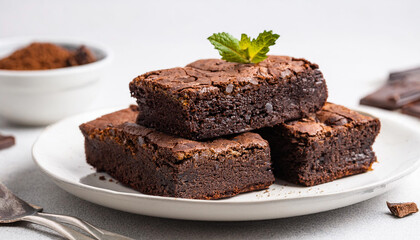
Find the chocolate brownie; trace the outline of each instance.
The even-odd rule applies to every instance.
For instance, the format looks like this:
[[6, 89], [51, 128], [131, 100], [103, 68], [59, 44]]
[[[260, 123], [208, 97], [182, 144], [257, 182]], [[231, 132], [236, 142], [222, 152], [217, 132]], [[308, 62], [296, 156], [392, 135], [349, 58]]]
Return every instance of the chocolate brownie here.
[[273, 166], [276, 177], [295, 183], [310, 186], [328, 182], [343, 177], [368, 171], [376, 160], [376, 156], [372, 149], [372, 145], [380, 129], [380, 123], [378, 119], [370, 116], [363, 115], [339, 105], [327, 103], [320, 112], [313, 116], [277, 125], [275, 127], [262, 129], [258, 131], [263, 137], [269, 141], [272, 155]]
[[400, 108], [407, 104], [415, 101], [420, 100], [420, 81], [402, 80], [393, 80], [395, 81], [390, 81], [385, 85], [376, 91], [361, 99], [360, 104], [372, 106], [392, 110]]
[[136, 123], [171, 134], [190, 139], [206, 139], [231, 134], [244, 132], [281, 123], [285, 121], [302, 118], [321, 109], [327, 98], [327, 85], [317, 65], [306, 60], [283, 56], [269, 56], [267, 59], [257, 64], [239, 64], [217, 59], [211, 59], [199, 60], [190, 64], [183, 68], [174, 68], [149, 72], [134, 79], [130, 84], [131, 95], [136, 98], [141, 110]]
[[184, 139], [163, 133], [134, 123], [139, 112], [137, 107], [132, 107], [109, 114], [87, 123], [81, 125], [80, 128], [85, 138], [85, 150], [87, 161], [99, 171], [104, 171], [119, 181], [145, 194], [198, 199], [217, 199], [229, 197], [245, 192], [268, 188], [275, 180], [271, 169], [269, 143], [256, 133], [244, 133], [236, 136], [201, 142]]

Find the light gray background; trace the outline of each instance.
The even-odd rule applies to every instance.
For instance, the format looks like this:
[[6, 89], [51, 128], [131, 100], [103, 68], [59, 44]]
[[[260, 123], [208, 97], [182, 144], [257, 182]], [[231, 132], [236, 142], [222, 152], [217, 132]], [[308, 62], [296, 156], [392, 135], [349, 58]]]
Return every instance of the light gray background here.
[[[99, 41], [110, 46], [114, 50], [115, 60], [103, 80], [103, 85], [90, 109], [126, 105], [135, 101], [129, 97], [128, 82], [135, 76], [150, 70], [179, 66], [200, 58], [219, 57], [205, 38], [214, 32], [227, 31], [238, 37], [244, 32], [254, 36], [264, 29], [271, 29], [281, 35], [276, 46], [272, 47], [271, 53], [304, 57], [319, 64], [327, 80], [331, 101], [349, 106], [356, 105], [359, 98], [381, 84], [389, 71], [420, 65], [420, 1], [410, 1], [231, 1], [223, 0], [201, 1], [71, 1], [20, 1], [0, 0], [0, 38], [23, 36], [60, 36]], [[416, 171], [397, 189], [376, 198], [345, 208], [323, 213], [300, 217], [267, 221], [226, 223], [222, 222], [201, 222], [170, 220], [124, 213], [90, 203], [68, 194], [55, 185], [35, 167], [30, 154], [32, 144], [43, 128], [22, 128], [10, 125], [0, 119], [0, 132], [17, 136], [17, 146], [0, 152], [0, 179], [23, 199], [44, 207], [46, 211], [77, 216], [101, 227], [139, 239], [323, 239], [419, 239], [420, 213], [400, 220], [388, 215], [385, 201], [414, 201], [420, 204], [420, 172]], [[0, 225], [0, 239], [61, 239], [44, 228], [29, 224], [16, 224], [8, 226]]]

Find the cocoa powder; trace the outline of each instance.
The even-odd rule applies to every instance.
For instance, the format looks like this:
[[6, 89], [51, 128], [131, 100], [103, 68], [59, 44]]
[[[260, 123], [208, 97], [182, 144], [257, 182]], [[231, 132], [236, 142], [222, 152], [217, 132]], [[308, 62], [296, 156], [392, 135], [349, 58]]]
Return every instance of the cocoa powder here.
[[81, 65], [93, 62], [96, 60], [93, 55], [86, 47], [82, 46], [75, 51], [71, 51], [57, 45], [49, 43], [41, 43], [35, 42], [24, 48], [18, 50], [14, 52], [9, 56], [0, 60], [0, 69], [13, 70], [41, 70], [61, 68], [72, 66]]

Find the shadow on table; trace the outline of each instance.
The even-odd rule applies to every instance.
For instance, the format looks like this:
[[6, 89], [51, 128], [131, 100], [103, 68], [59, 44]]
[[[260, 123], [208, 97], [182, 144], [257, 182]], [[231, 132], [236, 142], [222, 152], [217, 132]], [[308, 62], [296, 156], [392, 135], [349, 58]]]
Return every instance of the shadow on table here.
[[[33, 166], [33, 168], [23, 170], [4, 182], [16, 195], [29, 202], [44, 207], [45, 212], [64, 214], [76, 216], [102, 228], [132, 237], [136, 239], [218, 239], [256, 239], [310, 237], [316, 232], [323, 231], [319, 226], [326, 226], [330, 229], [337, 229], [341, 226], [363, 221], [363, 214], [370, 205], [377, 204], [374, 200], [367, 201], [354, 205], [350, 208], [343, 208], [327, 212], [292, 218], [247, 222], [208, 222], [175, 220], [144, 216], [118, 211], [97, 205], [78, 198], [64, 191], [57, 186]], [[46, 237], [52, 237], [50, 233], [46, 233]], [[36, 231], [40, 231], [39, 228], [31, 228]], [[18, 226], [29, 226], [22, 224]]]

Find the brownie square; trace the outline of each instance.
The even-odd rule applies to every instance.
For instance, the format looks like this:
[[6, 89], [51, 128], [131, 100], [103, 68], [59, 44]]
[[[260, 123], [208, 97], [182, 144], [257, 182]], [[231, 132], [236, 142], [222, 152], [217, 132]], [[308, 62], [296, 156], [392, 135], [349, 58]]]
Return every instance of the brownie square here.
[[300, 184], [307, 186], [311, 186], [332, 181], [332, 180], [368, 171], [376, 160], [376, 156], [372, 149], [372, 145], [380, 129], [380, 121], [376, 118], [364, 115], [341, 106], [330, 103], [327, 103], [320, 112], [313, 116], [277, 125], [272, 128], [266, 128], [259, 131], [262, 136], [269, 141], [270, 145], [275, 176], [290, 182]]
[[255, 133], [245, 133], [227, 138], [222, 138], [201, 142], [184, 139], [170, 135], [136, 124], [135, 120], [139, 112], [135, 105], [129, 108], [105, 115], [95, 120], [79, 125], [85, 139], [85, 150], [87, 161], [99, 171], [104, 171], [119, 181], [145, 194], [184, 198], [203, 199], [217, 199], [229, 197], [245, 192], [268, 188], [275, 180], [271, 169], [269, 143]]
[[149, 72], [134, 79], [130, 84], [131, 95], [136, 98], [141, 111], [136, 123], [167, 133], [190, 139], [205, 139], [244, 132], [270, 126], [290, 120], [302, 118], [321, 109], [327, 98], [327, 85], [317, 65], [306, 60], [283, 56], [269, 56], [267, 59], [257, 64], [239, 64], [217, 59], [211, 59], [199, 60], [190, 64], [183, 68], [174, 68]]

